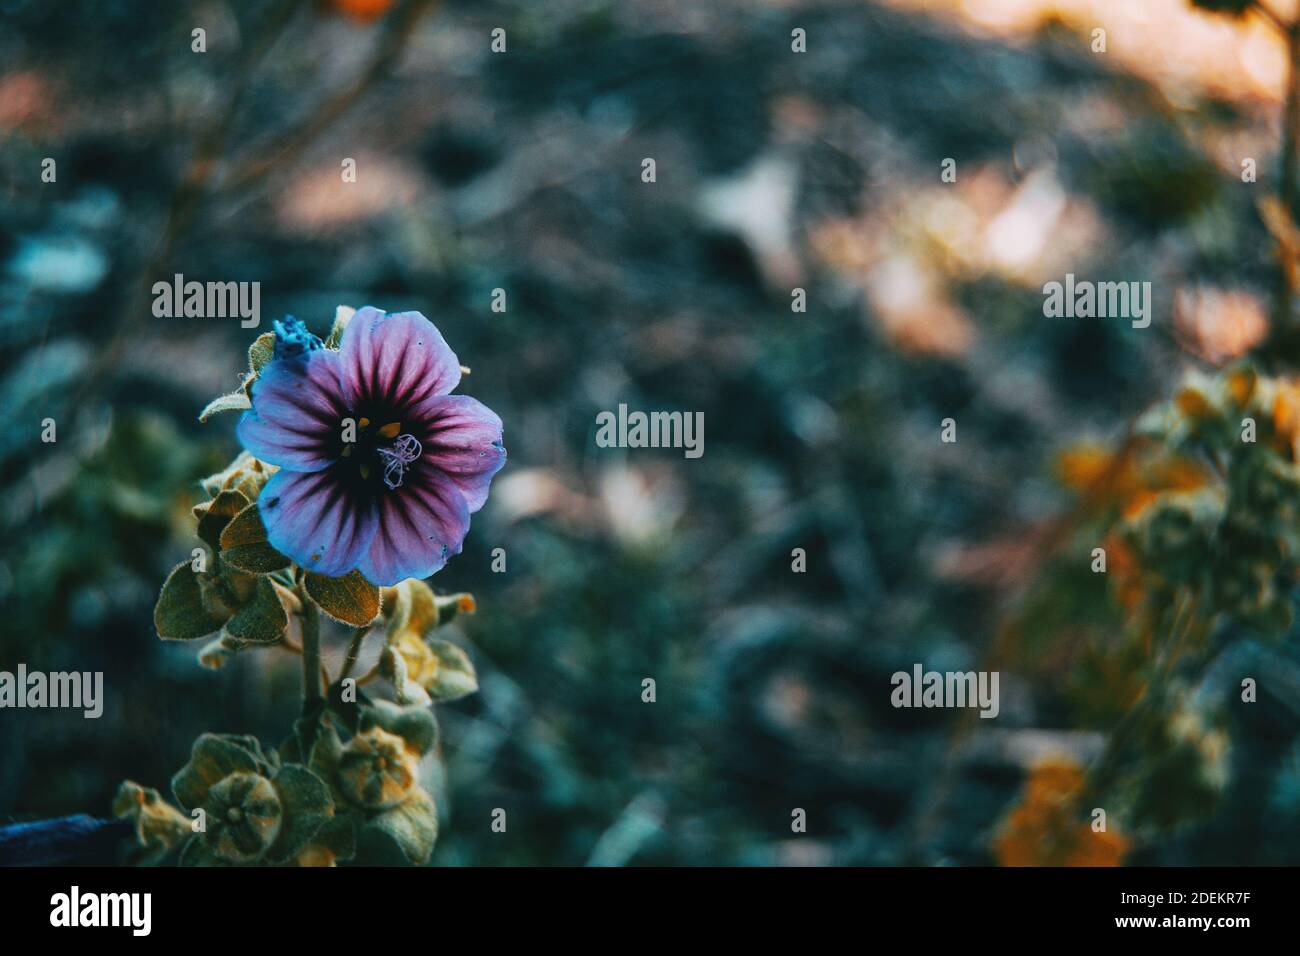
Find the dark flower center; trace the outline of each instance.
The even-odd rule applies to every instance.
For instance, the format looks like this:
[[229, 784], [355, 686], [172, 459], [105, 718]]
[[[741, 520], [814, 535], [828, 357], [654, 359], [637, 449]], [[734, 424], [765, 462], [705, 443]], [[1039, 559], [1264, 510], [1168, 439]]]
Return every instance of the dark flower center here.
[[390, 490], [395, 490], [401, 486], [408, 470], [423, 455], [423, 446], [415, 435], [401, 431], [401, 421], [395, 421], [376, 427], [371, 418], [363, 416], [354, 420], [355, 434], [349, 442], [347, 432], [341, 429], [342, 439], [336, 467], [345, 481], [364, 490], [378, 492], [380, 482]]

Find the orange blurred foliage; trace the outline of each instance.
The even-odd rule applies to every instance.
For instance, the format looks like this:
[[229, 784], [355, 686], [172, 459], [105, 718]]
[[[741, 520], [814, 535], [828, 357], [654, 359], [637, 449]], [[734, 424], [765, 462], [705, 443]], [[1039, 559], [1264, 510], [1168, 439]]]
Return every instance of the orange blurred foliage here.
[[1274, 396], [1271, 409], [1272, 424], [1277, 437], [1284, 447], [1279, 450], [1288, 451], [1292, 454], [1293, 461], [1296, 457], [1297, 440], [1300, 436], [1300, 382], [1293, 380], [1280, 382]]
[[345, 15], [361, 21], [371, 21], [376, 20], [383, 16], [393, 4], [393, 0], [331, 0], [331, 4], [334, 10]]
[[1043, 761], [1031, 771], [1020, 801], [1007, 815], [993, 844], [994, 856], [1002, 866], [1119, 866], [1131, 845], [1129, 839], [1108, 830], [1097, 832], [1079, 818], [1078, 797], [1085, 777], [1082, 769], [1068, 759], [1056, 758]]
[[[1198, 463], [1183, 457], [1164, 458], [1143, 462], [1129, 452], [1117, 452], [1095, 443], [1080, 443], [1058, 453], [1055, 469], [1058, 479], [1067, 487], [1079, 493], [1095, 495], [1101, 503], [1118, 507], [1124, 518], [1133, 518], [1164, 492], [1192, 492], [1208, 483], [1209, 475]], [[1185, 414], [1194, 414], [1206, 399], [1193, 389], [1183, 389], [1177, 400]]]

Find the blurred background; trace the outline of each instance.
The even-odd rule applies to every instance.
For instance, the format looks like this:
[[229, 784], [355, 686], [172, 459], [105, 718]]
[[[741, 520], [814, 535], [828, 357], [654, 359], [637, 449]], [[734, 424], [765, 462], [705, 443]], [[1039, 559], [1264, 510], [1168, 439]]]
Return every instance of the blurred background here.
[[[199, 480], [235, 456], [234, 415], [196, 421], [207, 401], [238, 386], [252, 332], [233, 319], [155, 319], [145, 289], [167, 278], [261, 282], [262, 327], [290, 312], [324, 335], [339, 304], [425, 312], [473, 372], [462, 387], [502, 415], [509, 458], [459, 557], [430, 582], [439, 592], [472, 591], [480, 609], [450, 632], [478, 665], [481, 693], [444, 707], [438, 864], [911, 864], [1016, 862], [1000, 835], [1036, 763], [1052, 753], [1086, 766], [1121, 712], [1125, 661], [1106, 651], [1105, 588], [1086, 575], [1043, 608], [1029, 600], [1072, 499], [1058, 462], [1081, 443], [1110, 441], [1189, 369], [1225, 365], [1268, 339], [1275, 263], [1255, 202], [1275, 190], [1287, 49], [1264, 17], [1215, 17], [1179, 0], [826, 0], [391, 2], [0, 0], [0, 670], [103, 670], [105, 713], [0, 712], [0, 820], [29, 820], [85, 811], [103, 817], [122, 778], [163, 789], [204, 729], [279, 739], [299, 708], [297, 659], [249, 652], [215, 673], [155, 635], [150, 611], [168, 569], [190, 554]], [[1215, 800], [1125, 837], [1124, 863], [1284, 863], [1300, 859], [1300, 656], [1293, 637], [1266, 647], [1246, 638], [1232, 651], [1281, 676], [1259, 708], [1226, 721]], [[999, 669], [1000, 718], [890, 707], [890, 674], [919, 662], [938, 670]], [[596, 448], [594, 416], [618, 405], [705, 413], [705, 454]], [[1043, 317], [1042, 284], [1065, 275], [1154, 283], [1154, 323]], [[943, 418], [958, 421], [958, 443], [938, 442]], [[508, 834], [490, 832], [494, 807], [508, 809]], [[1242, 158], [1258, 160], [1258, 183], [1242, 183]], [[58, 442], [40, 443], [43, 418], [57, 420]], [[791, 833], [792, 809], [807, 810], [807, 834]], [[642, 678], [657, 680], [657, 703], [641, 702]], [[357, 182], [341, 181], [342, 158], [356, 159]], [[40, 181], [43, 158], [57, 161], [57, 182]], [[807, 312], [791, 311], [793, 288], [807, 290]], [[493, 29], [506, 30], [506, 53], [490, 52]], [[496, 547], [507, 550], [507, 572], [489, 569]], [[656, 183], [641, 181], [644, 157], [656, 159]]]

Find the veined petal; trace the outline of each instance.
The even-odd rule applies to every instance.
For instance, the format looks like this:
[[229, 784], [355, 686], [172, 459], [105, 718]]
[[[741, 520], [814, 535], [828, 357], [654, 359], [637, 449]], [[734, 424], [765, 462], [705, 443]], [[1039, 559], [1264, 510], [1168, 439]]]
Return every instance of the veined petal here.
[[341, 420], [349, 414], [350, 401], [342, 373], [343, 364], [338, 354], [324, 350], [314, 350], [293, 358], [275, 360], [264, 367], [252, 387], [252, 408], [242, 414], [237, 429], [238, 439], [254, 457], [278, 466], [298, 471], [319, 471], [331, 463]]
[[418, 466], [409, 471], [401, 488], [378, 498], [378, 526], [367, 553], [358, 566], [363, 576], [373, 584], [389, 587], [407, 578], [424, 579], [439, 570], [451, 555], [460, 553], [470, 523], [469, 512], [464, 496], [450, 476], [433, 467]]
[[486, 500], [491, 479], [505, 465], [507, 454], [502, 444], [503, 428], [500, 417], [476, 399], [463, 395], [448, 395], [430, 398], [418, 406], [412, 417], [424, 423], [423, 429], [416, 432], [423, 446], [422, 464], [434, 466], [448, 475], [458, 486], [465, 497], [469, 513], [477, 512]]
[[459, 361], [435, 326], [419, 312], [386, 314], [372, 307], [364, 307], [353, 315], [346, 328], [340, 348], [345, 383], [363, 406], [376, 405], [403, 408], [415, 405], [433, 396], [448, 394], [458, 385], [461, 377]]
[[268, 481], [258, 498], [258, 506], [271, 545], [305, 569], [333, 577], [340, 576], [356, 568], [370, 547], [378, 525], [378, 515], [374, 498], [352, 491], [336, 469], [311, 472], [292, 472], [281, 469]]

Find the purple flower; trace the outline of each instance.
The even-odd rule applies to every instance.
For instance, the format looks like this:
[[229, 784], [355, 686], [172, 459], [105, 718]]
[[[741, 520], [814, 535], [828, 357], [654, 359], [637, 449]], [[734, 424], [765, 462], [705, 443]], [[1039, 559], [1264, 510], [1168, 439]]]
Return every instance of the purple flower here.
[[257, 498], [270, 543], [305, 569], [338, 577], [356, 568], [371, 583], [387, 587], [407, 578], [426, 578], [442, 568], [449, 556], [460, 552], [473, 514], [485, 503], [491, 478], [505, 463], [501, 418], [474, 398], [450, 394], [461, 379], [460, 363], [435, 326], [419, 312], [389, 314], [368, 306], [352, 315], [338, 351], [329, 350], [295, 318], [276, 323], [275, 357], [261, 371], [252, 389], [252, 408], [241, 416], [237, 436], [253, 456], [280, 467]]

